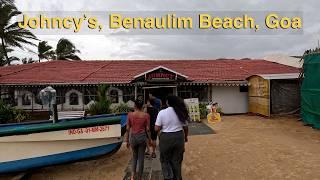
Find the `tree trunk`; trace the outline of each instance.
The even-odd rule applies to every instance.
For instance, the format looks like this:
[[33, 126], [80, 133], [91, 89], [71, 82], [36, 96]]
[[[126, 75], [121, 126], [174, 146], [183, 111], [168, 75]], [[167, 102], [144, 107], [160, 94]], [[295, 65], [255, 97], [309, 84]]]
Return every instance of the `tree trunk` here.
[[1, 38], [2, 46], [3, 51], [6, 59], [6, 63], [9, 65], [10, 65], [10, 61], [5, 47], [5, 43], [3, 38]]

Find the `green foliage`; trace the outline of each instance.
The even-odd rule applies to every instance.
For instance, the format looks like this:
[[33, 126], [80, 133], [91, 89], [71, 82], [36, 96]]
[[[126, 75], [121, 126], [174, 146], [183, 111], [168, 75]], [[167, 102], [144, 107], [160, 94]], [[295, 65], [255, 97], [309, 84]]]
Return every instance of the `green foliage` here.
[[106, 85], [102, 85], [98, 87], [97, 95], [97, 99], [94, 104], [90, 105], [89, 110], [88, 108], [88, 113], [92, 115], [107, 114], [111, 113], [111, 109], [110, 108], [111, 102], [108, 97], [107, 94], [109, 88], [110, 87]]
[[[9, 61], [9, 64], [14, 61], [20, 61], [20, 59], [18, 57], [14, 56], [8, 57], [8, 61], [6, 58], [6, 55], [4, 54], [9, 53], [14, 51], [14, 50], [10, 48], [5, 47], [6, 52], [5, 53], [3, 49], [4, 48], [0, 48], [0, 66], [4, 66], [8, 64]], [[0, 46], [2, 47], [2, 45]]]
[[52, 47], [52, 46], [49, 45], [47, 41], [41, 41], [40, 43], [39, 41], [38, 48], [38, 52], [39, 62], [42, 59], [54, 59], [55, 57], [55, 52]]
[[36, 62], [36, 61], [31, 58], [22, 58], [21, 61], [23, 64], [30, 64]]
[[219, 113], [223, 114], [222, 108], [221, 107], [217, 107], [216, 111]]
[[120, 104], [113, 107], [112, 109], [112, 113], [118, 113], [116, 114], [121, 113], [127, 113], [133, 111], [133, 108], [129, 107], [128, 105], [124, 103], [120, 103]]
[[58, 41], [55, 52], [56, 54], [56, 59], [59, 60], [81, 60], [77, 55], [77, 53], [81, 53], [80, 52], [71, 41], [67, 39], [62, 38]]
[[0, 3], [0, 31], [1, 47], [3, 51], [5, 59], [6, 64], [10, 65], [12, 60], [14, 60], [15, 59], [10, 59], [8, 55], [7, 47], [17, 47], [23, 49], [25, 44], [31, 45], [35, 45], [31, 40], [37, 40], [36, 36], [29, 31], [29, 30], [21, 28], [18, 26], [18, 22], [11, 20], [13, 19], [21, 13], [16, 7], [13, 3], [9, 3], [14, 1], [5, 1], [4, 3]]
[[28, 119], [30, 119], [30, 115], [26, 112], [20, 109], [18, 109], [12, 108], [13, 112], [14, 120], [14, 122], [20, 122], [24, 121]]
[[10, 121], [10, 120], [14, 118], [13, 116], [12, 109], [11, 107], [6, 104], [1, 100], [0, 101], [0, 123], [6, 123]]
[[207, 116], [207, 107], [206, 109], [207, 104], [203, 103], [200, 103], [199, 106], [200, 113], [200, 117], [201, 119], [205, 119]]
[[25, 120], [30, 118], [29, 114], [22, 110], [16, 109], [6, 104], [1, 100], [0, 101], [0, 123], [10, 123], [21, 122]]

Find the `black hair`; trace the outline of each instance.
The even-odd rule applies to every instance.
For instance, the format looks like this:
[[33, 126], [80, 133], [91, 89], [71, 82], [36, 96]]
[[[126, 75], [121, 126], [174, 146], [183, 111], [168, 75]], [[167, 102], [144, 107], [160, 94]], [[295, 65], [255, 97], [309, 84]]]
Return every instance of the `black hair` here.
[[144, 104], [143, 100], [139, 99], [136, 99], [135, 101], [135, 105], [137, 109], [141, 110], [142, 109]]
[[149, 98], [148, 100], [151, 105], [154, 106], [155, 104], [155, 99], [153, 98]]
[[183, 99], [177, 96], [170, 95], [167, 97], [168, 105], [172, 107], [177, 115], [180, 121], [180, 122], [184, 123], [189, 120], [189, 113], [187, 109], [186, 105], [183, 100]]

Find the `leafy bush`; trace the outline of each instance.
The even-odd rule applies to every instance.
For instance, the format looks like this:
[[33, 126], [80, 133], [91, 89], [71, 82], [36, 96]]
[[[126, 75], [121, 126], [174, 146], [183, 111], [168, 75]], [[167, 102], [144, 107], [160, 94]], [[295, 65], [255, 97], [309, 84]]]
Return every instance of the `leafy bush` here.
[[223, 114], [222, 109], [221, 107], [217, 107], [216, 112], [221, 113], [219, 114]]
[[6, 104], [1, 100], [0, 101], [0, 123], [6, 123], [10, 121], [10, 120], [14, 118], [12, 110], [12, 108]]
[[120, 104], [113, 107], [112, 109], [112, 113], [127, 113], [132, 111], [134, 109], [128, 106], [128, 105], [124, 103], [120, 103]]
[[31, 118], [29, 114], [26, 112], [20, 109], [17, 109], [13, 108], [14, 121], [17, 122], [21, 122]]
[[206, 108], [207, 104], [203, 103], [200, 103], [199, 106], [200, 114], [200, 118], [203, 119], [207, 117], [207, 106]]
[[16, 109], [6, 104], [1, 100], [0, 101], [0, 123], [12, 123], [21, 122], [25, 120], [30, 118], [29, 114], [22, 110]]
[[97, 96], [97, 101], [94, 102], [88, 109], [88, 113], [92, 115], [108, 114], [111, 113], [110, 107], [111, 103], [111, 102], [107, 96], [107, 91], [108, 93], [109, 86], [105, 85], [103, 85], [98, 87]]

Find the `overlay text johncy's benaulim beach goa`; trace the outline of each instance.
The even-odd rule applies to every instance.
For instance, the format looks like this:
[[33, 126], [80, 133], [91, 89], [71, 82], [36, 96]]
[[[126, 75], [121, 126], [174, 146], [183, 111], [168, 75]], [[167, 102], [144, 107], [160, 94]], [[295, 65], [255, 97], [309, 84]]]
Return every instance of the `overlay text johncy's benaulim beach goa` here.
[[202, 30], [217, 30], [221, 29], [228, 30], [250, 29], [256, 32], [260, 30], [261, 27], [272, 30], [276, 29], [289, 30], [298, 30], [303, 28], [303, 21], [302, 17], [296, 14], [292, 13], [289, 15], [273, 12], [269, 12], [264, 15], [262, 22], [256, 22], [256, 17], [253, 16], [246, 13], [238, 15], [233, 14], [229, 16], [225, 14], [222, 16], [206, 13], [201, 13], [191, 16], [179, 16], [175, 13], [169, 13], [162, 15], [141, 16], [137, 13], [133, 15], [132, 14], [112, 13], [105, 15], [106, 18], [98, 19], [102, 16], [94, 16], [84, 13], [80, 16], [49, 16], [45, 14], [29, 15], [26, 13], [23, 14], [19, 25], [21, 28], [32, 29], [63, 29], [73, 31], [74, 33], [78, 33], [84, 28], [101, 32], [106, 28], [111, 29], [123, 29], [138, 30], [136, 29], [153, 30], [187, 29], [194, 30], [192, 29]]

